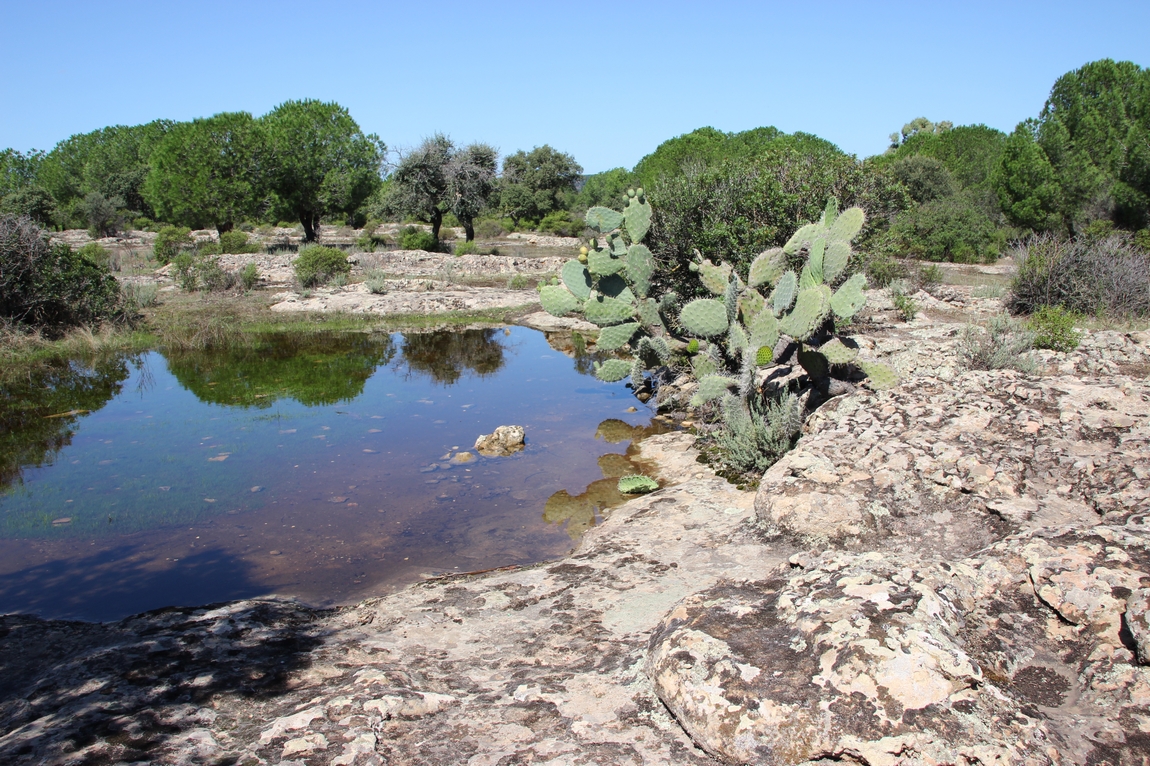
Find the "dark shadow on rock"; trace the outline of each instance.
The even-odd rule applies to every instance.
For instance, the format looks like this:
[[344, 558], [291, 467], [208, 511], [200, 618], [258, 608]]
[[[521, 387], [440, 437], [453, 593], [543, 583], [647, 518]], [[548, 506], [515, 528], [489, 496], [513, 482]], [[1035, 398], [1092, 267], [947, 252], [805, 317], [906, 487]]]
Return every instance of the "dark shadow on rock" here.
[[104, 621], [117, 619], [151, 609], [180, 605], [209, 603], [255, 597], [267, 592], [267, 586], [251, 580], [249, 565], [240, 559], [219, 549], [209, 549], [185, 555], [177, 562], [159, 562], [144, 553], [144, 545], [125, 545], [87, 555], [60, 559], [0, 576], [0, 613], [24, 613], [56, 618]]
[[220, 727], [211, 700], [224, 697], [249, 699], [253, 706], [287, 692], [288, 676], [310, 665], [309, 652], [323, 640], [319, 620], [326, 612], [288, 602], [248, 601], [207, 607], [162, 609], [106, 624], [42, 620], [27, 616], [0, 616], [0, 764], [58, 763], [103, 764], [126, 762], [162, 762], [175, 751], [186, 754], [202, 750], [202, 763], [235, 764], [225, 740], [202, 744], [208, 727], [218, 741], [221, 728], [235, 728], [246, 722]]

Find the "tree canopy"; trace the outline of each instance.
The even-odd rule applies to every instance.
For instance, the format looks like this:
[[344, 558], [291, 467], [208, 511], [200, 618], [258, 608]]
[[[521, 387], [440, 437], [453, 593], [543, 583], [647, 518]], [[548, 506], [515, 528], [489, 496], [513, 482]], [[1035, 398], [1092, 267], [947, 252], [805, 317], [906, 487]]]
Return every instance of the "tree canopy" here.
[[582, 173], [582, 168], [571, 155], [560, 152], [547, 144], [528, 151], [520, 150], [506, 157], [503, 164], [503, 175], [500, 190], [500, 210], [515, 221], [525, 220], [538, 221], [551, 212], [567, 208], [575, 193], [575, 186]]
[[315, 241], [321, 216], [332, 213], [352, 213], [382, 183], [380, 174], [386, 147], [375, 134], [364, 134], [345, 108], [333, 103], [305, 100], [285, 102], [260, 119], [267, 139], [270, 189], [298, 219], [304, 228], [306, 241]]

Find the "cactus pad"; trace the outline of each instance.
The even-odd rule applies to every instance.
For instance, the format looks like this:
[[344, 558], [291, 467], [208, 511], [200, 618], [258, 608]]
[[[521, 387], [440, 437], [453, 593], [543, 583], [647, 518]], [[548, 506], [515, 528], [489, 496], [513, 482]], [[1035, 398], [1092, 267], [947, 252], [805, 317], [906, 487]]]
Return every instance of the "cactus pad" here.
[[830, 295], [830, 289], [823, 284], [815, 287], [800, 289], [793, 310], [779, 321], [780, 332], [784, 333], [799, 341], [807, 340], [819, 327], [825, 318], [829, 309]]
[[600, 350], [609, 351], [619, 349], [628, 343], [640, 326], [636, 321], [617, 325], [605, 327], [600, 331], [596, 344]]
[[597, 378], [605, 382], [617, 382], [623, 379], [629, 375], [631, 370], [631, 361], [622, 359], [609, 359], [600, 364], [594, 365], [594, 372]]
[[827, 284], [831, 284], [841, 275], [848, 265], [851, 253], [851, 249], [848, 242], [841, 240], [831, 240], [827, 245], [823, 258], [823, 272], [824, 280]]
[[781, 248], [773, 248], [758, 255], [750, 266], [748, 277], [748, 286], [757, 287], [763, 285], [773, 285], [783, 273], [786, 267], [786, 256]]
[[602, 250], [593, 250], [588, 253], [588, 268], [591, 274], [598, 276], [604, 276], [614, 274], [618, 272], [624, 268], [625, 264], [623, 260], [613, 257], [608, 251]]
[[898, 377], [894, 370], [885, 364], [879, 362], [869, 361], [859, 361], [859, 367], [868, 375], [868, 381], [871, 387], [877, 390], [884, 390], [892, 388], [898, 384]]
[[809, 350], [800, 346], [797, 356], [798, 361], [800, 365], [808, 374], [812, 378], [821, 378], [826, 377], [829, 373], [829, 363], [826, 357], [818, 351]]
[[830, 364], [847, 364], [852, 362], [858, 357], [858, 350], [853, 341], [848, 341], [849, 345], [838, 338], [834, 338], [819, 347], [818, 351], [823, 355]]
[[564, 287], [555, 285], [548, 285], [541, 288], [540, 293], [540, 301], [544, 309], [549, 313], [558, 317], [565, 316], [579, 309], [581, 304], [577, 297]]
[[807, 224], [799, 228], [783, 247], [784, 254], [793, 255], [797, 254], [802, 247], [813, 239], [817, 235], [822, 232], [823, 227], [816, 223], [814, 224]]
[[794, 301], [797, 292], [798, 280], [793, 271], [787, 271], [779, 280], [771, 296], [770, 300], [772, 309], [776, 316], [780, 316], [789, 309]]
[[653, 480], [645, 476], [639, 475], [629, 475], [621, 477], [618, 481], [617, 488], [620, 493], [625, 494], [643, 494], [658, 490], [658, 484]]
[[715, 374], [718, 370], [718, 363], [707, 354], [698, 354], [692, 358], [692, 371], [696, 380], [700, 380], [709, 375]]
[[750, 336], [749, 345], [753, 347], [769, 346], [773, 349], [779, 338], [779, 329], [778, 320], [767, 310], [758, 315], [748, 328]]
[[591, 279], [587, 268], [577, 260], [566, 261], [561, 270], [562, 282], [573, 295], [580, 300], [585, 300], [589, 297], [591, 289]]
[[865, 221], [865, 215], [862, 209], [858, 207], [852, 207], [842, 212], [829, 227], [828, 235], [829, 239], [850, 242], [858, 235]]
[[648, 298], [643, 298], [638, 301], [638, 314], [641, 322], [644, 326], [664, 328], [664, 325], [659, 312], [658, 303], [652, 299]]
[[744, 322], [748, 327], [752, 324], [754, 320], [766, 307], [766, 302], [762, 295], [756, 290], [752, 288], [748, 288], [738, 297], [738, 307]]
[[620, 274], [613, 274], [606, 276], [601, 276], [598, 280], [596, 290], [600, 293], [609, 297], [618, 298], [622, 292], [628, 288], [626, 280]]
[[585, 318], [593, 323], [602, 327], [623, 323], [632, 318], [635, 308], [631, 303], [623, 301], [596, 293], [592, 293], [590, 298], [585, 302], [583, 308]]
[[638, 197], [632, 197], [626, 206], [624, 213], [626, 230], [632, 242], [640, 242], [646, 235], [650, 226], [652, 214], [652, 207], [645, 202], [640, 202]]
[[601, 233], [606, 233], [618, 228], [623, 224], [624, 218], [623, 214], [605, 207], [592, 207], [587, 212], [585, 218], [586, 224], [591, 228]]
[[614, 233], [609, 239], [609, 247], [611, 254], [617, 257], [621, 257], [626, 255], [628, 248], [622, 237]]
[[820, 223], [828, 227], [832, 225], [837, 218], [839, 212], [837, 199], [833, 197], [829, 197], [827, 202]]
[[650, 288], [650, 279], [655, 269], [654, 259], [650, 251], [646, 246], [639, 244], [634, 244], [629, 247], [625, 261], [626, 273], [634, 288], [634, 292], [643, 298], [648, 295]]
[[748, 334], [741, 324], [737, 322], [730, 323], [728, 334], [728, 348], [732, 350], [742, 350], [747, 348], [749, 343]]
[[817, 236], [811, 243], [807, 261], [799, 277], [799, 288], [805, 288], [813, 287], [824, 283], [823, 263], [826, 241], [822, 236]]
[[717, 374], [711, 374], [700, 378], [698, 388], [690, 401], [691, 406], [698, 406], [706, 402], [720, 397], [728, 393], [729, 389], [738, 385], [738, 381], [729, 377]]
[[856, 313], [865, 305], [866, 299], [865, 290], [867, 283], [866, 276], [858, 272], [845, 282], [835, 293], [831, 299], [830, 305], [836, 316], [842, 319], [848, 319]]
[[714, 295], [725, 295], [730, 280], [731, 266], [725, 263], [717, 266], [708, 259], [704, 259], [698, 265], [698, 273], [705, 288]]
[[719, 335], [726, 331], [728, 326], [726, 306], [720, 301], [712, 299], [697, 299], [690, 302], [683, 307], [679, 319], [680, 324], [691, 334], [707, 338]]

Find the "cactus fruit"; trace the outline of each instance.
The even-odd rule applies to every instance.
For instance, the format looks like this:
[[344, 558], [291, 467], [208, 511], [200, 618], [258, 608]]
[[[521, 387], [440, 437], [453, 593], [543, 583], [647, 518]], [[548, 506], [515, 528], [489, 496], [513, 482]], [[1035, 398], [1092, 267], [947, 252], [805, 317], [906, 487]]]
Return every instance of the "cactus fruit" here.
[[609, 359], [600, 364], [595, 364], [593, 369], [597, 378], [605, 382], [617, 382], [623, 379], [629, 375], [631, 370], [631, 363], [629, 360], [617, 359]]
[[577, 257], [577, 261], [582, 264], [586, 264], [588, 261], [588, 255], [585, 253], [580, 253]]
[[750, 327], [754, 320], [766, 307], [766, 302], [762, 295], [755, 289], [749, 288], [744, 291], [738, 298], [738, 308], [745, 324]]
[[800, 347], [797, 354], [797, 358], [800, 365], [808, 374], [812, 378], [825, 378], [829, 373], [829, 363], [826, 357], [818, 351], [810, 350]]
[[557, 317], [561, 317], [579, 309], [581, 304], [577, 297], [564, 287], [553, 285], [546, 285], [540, 289], [540, 300], [543, 307], [547, 312]]
[[779, 321], [779, 330], [797, 340], [802, 341], [807, 339], [819, 328], [826, 316], [829, 309], [830, 291], [824, 284], [819, 286], [799, 290], [795, 305], [792, 311]]
[[620, 493], [625, 494], [643, 494], [658, 490], [658, 484], [653, 480], [645, 476], [639, 475], [629, 475], [621, 477], [618, 481], [617, 488]]
[[722, 302], [712, 299], [697, 299], [690, 302], [683, 307], [679, 319], [680, 323], [690, 334], [707, 338], [722, 334], [727, 330], [728, 326], [726, 307]]
[[773, 248], [758, 255], [750, 266], [748, 277], [748, 286], [757, 287], [764, 285], [773, 285], [783, 273], [786, 267], [786, 256], [781, 248]]
[[794, 301], [797, 292], [798, 280], [793, 271], [787, 271], [779, 280], [775, 287], [770, 299], [772, 310], [776, 316], [780, 316], [790, 308]]
[[602, 328], [598, 337], [596, 344], [600, 350], [609, 351], [619, 349], [628, 343], [640, 326], [636, 321]]
[[593, 250], [588, 255], [588, 268], [591, 274], [598, 276], [604, 276], [614, 274], [623, 269], [625, 265], [624, 261], [614, 257], [607, 251], [602, 250]]
[[852, 343], [850, 347], [839, 338], [833, 338], [818, 348], [818, 352], [824, 356], [829, 364], [848, 364], [854, 361], [858, 355], [858, 348]]
[[842, 319], [849, 319], [863, 307], [866, 301], [865, 290], [867, 283], [866, 277], [861, 273], [857, 273], [847, 280], [835, 293], [831, 299], [830, 305], [836, 316]]
[[691, 406], [698, 406], [728, 393], [729, 389], [738, 386], [738, 381], [726, 376], [717, 374], [705, 375], [700, 379], [698, 388], [690, 401]]
[[585, 221], [589, 227], [599, 232], [604, 234], [618, 228], [623, 224], [624, 218], [623, 214], [605, 207], [592, 207], [586, 212]]
[[646, 246], [639, 244], [633, 244], [629, 247], [625, 262], [626, 274], [640, 297], [647, 297], [650, 289], [650, 281], [655, 269], [654, 259], [650, 251]]
[[765, 366], [769, 364], [773, 361], [773, 348], [770, 346], [762, 346], [757, 349], [755, 362], [756, 366]]
[[894, 370], [885, 364], [879, 362], [869, 361], [859, 361], [859, 367], [868, 375], [868, 382], [873, 389], [882, 390], [893, 388], [898, 382], [898, 377]]
[[828, 235], [830, 240], [840, 240], [848, 243], [857, 237], [865, 221], [865, 215], [862, 209], [858, 207], [853, 207], [842, 212], [829, 227]]
[[591, 277], [585, 266], [577, 260], [568, 260], [561, 269], [562, 282], [571, 293], [577, 298], [584, 301], [589, 297], [591, 289]]
[[619, 324], [625, 322], [633, 317], [635, 308], [631, 303], [599, 294], [593, 292], [589, 298], [583, 305], [584, 316], [589, 321], [601, 327]]
[[699, 349], [699, 340], [693, 337], [688, 343], [687, 348], [687, 352], [692, 355], [698, 353]]
[[824, 281], [828, 284], [833, 284], [848, 266], [851, 250], [849, 243], [841, 240], [832, 240], [827, 244], [823, 259], [823, 271]]
[[636, 196], [629, 200], [624, 210], [625, 226], [628, 235], [633, 243], [639, 243], [646, 235], [650, 226], [652, 214], [651, 206]]

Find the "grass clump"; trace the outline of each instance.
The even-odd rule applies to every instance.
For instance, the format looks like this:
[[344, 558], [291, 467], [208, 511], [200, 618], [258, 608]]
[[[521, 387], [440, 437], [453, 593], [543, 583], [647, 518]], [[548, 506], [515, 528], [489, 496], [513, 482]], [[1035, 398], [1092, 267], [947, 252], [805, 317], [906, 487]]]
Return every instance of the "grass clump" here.
[[299, 257], [295, 260], [295, 271], [297, 280], [304, 288], [312, 288], [326, 283], [338, 274], [346, 275], [350, 272], [351, 266], [345, 254], [340, 249], [318, 246], [313, 246], [301, 250]]
[[753, 397], [748, 400], [746, 410], [738, 397], [728, 396], [722, 402], [722, 422], [714, 437], [719, 456], [718, 461], [729, 472], [757, 482], [762, 473], [793, 447], [802, 423], [802, 409], [797, 396], [787, 394], [778, 398], [765, 400]]
[[890, 283], [889, 290], [894, 307], [905, 322], [912, 322], [917, 315], [919, 309], [918, 305], [908, 293], [910, 288], [906, 279], [896, 279]]
[[249, 263], [239, 272], [239, 280], [242, 286], [245, 291], [251, 291], [257, 284], [260, 276], [258, 268], [255, 263]]
[[371, 294], [382, 295], [387, 293], [386, 274], [380, 270], [369, 270], [365, 276], [364, 283], [368, 290]]
[[508, 278], [507, 285], [508, 289], [517, 290], [527, 289], [530, 285], [528, 278], [522, 274], [513, 274]]
[[972, 370], [988, 370], [1011, 369], [1025, 373], [1033, 373], [1036, 369], [1036, 364], [1029, 352], [1034, 348], [1035, 333], [1007, 315], [998, 315], [991, 318], [984, 330], [969, 326], [964, 329], [960, 342], [959, 354], [966, 367]]
[[1081, 340], [1081, 333], [1075, 329], [1075, 324], [1083, 319], [1082, 315], [1059, 306], [1043, 306], [1031, 316], [1027, 322], [1028, 327], [1034, 334], [1034, 347], [1062, 352], [1070, 352], [1077, 348]]
[[128, 310], [136, 310], [153, 307], [158, 303], [158, 286], [154, 283], [138, 283], [130, 282], [121, 286], [124, 297], [125, 305]]
[[225, 292], [235, 287], [240, 280], [236, 273], [225, 270], [220, 265], [217, 257], [182, 251], [172, 262], [175, 270], [175, 280], [185, 292], [205, 291], [212, 292]]

